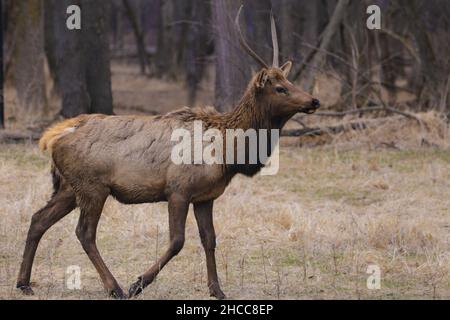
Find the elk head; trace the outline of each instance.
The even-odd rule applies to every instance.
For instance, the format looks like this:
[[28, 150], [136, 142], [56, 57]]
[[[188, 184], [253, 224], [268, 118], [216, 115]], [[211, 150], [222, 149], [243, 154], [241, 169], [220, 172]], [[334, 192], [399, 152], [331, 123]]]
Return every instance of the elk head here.
[[279, 67], [279, 52], [277, 35], [275, 21], [271, 12], [271, 28], [273, 48], [273, 59], [272, 66], [268, 66], [261, 57], [254, 52], [247, 43], [242, 33], [239, 23], [239, 17], [242, 9], [242, 5], [238, 11], [235, 21], [236, 28], [238, 33], [240, 44], [245, 50], [262, 68], [252, 80], [251, 85], [255, 87], [256, 94], [271, 106], [271, 112], [273, 116], [289, 117], [298, 112], [301, 112], [310, 114], [315, 112], [320, 106], [319, 100], [293, 85], [287, 78], [292, 66], [292, 62], [288, 61]]

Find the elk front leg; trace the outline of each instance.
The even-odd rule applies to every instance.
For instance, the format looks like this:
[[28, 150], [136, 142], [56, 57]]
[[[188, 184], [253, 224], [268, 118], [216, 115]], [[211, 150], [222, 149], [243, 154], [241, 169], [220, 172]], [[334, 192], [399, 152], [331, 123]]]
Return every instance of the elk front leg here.
[[221, 290], [217, 273], [216, 262], [215, 257], [216, 237], [213, 222], [213, 201], [208, 201], [206, 202], [194, 204], [194, 211], [202, 244], [205, 250], [206, 258], [208, 280], [208, 284], [210, 295], [219, 299], [225, 299], [225, 295]]
[[150, 269], [137, 279], [139, 280], [130, 286], [129, 293], [129, 298], [136, 296], [141, 293], [143, 289], [151, 283], [156, 277], [162, 268], [175, 256], [180, 252], [183, 247], [185, 239], [185, 226], [189, 205], [189, 201], [181, 195], [174, 194], [170, 196], [168, 203], [169, 219], [169, 224], [170, 242], [168, 250], [165, 253]]

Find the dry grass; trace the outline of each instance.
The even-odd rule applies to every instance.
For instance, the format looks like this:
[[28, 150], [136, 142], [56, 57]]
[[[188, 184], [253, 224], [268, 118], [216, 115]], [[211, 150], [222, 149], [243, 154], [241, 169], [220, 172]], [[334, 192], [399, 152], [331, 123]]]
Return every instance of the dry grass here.
[[[427, 148], [406, 151], [358, 149], [345, 151], [329, 146], [312, 149], [282, 147], [279, 175], [270, 177], [236, 178], [215, 205], [215, 222], [218, 239], [217, 260], [224, 292], [232, 299], [370, 299], [449, 298], [450, 152]], [[34, 145], [0, 145], [0, 203], [0, 299], [23, 299], [14, 287], [27, 230], [32, 213], [44, 205], [51, 191], [48, 159], [40, 154]], [[124, 206], [111, 199], [106, 204], [98, 235], [99, 248], [112, 271], [125, 289], [163, 252], [168, 238], [166, 205], [162, 204]], [[32, 279], [38, 299], [105, 299], [98, 275], [81, 248], [74, 233], [79, 212], [74, 212], [52, 228], [41, 242], [37, 255]], [[188, 218], [186, 245], [182, 252], [167, 265], [155, 282], [146, 289], [141, 299], [207, 299], [205, 261], [192, 212]], [[65, 287], [66, 267], [79, 264], [82, 272], [82, 291], [71, 291]], [[381, 290], [368, 290], [366, 286], [366, 267], [376, 263], [382, 270]]]

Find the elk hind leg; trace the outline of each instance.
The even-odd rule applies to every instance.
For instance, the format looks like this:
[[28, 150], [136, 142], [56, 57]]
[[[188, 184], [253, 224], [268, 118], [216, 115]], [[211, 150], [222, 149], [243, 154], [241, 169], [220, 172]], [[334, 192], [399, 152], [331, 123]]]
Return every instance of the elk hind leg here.
[[24, 294], [29, 295], [33, 294], [30, 284], [30, 280], [34, 258], [40, 241], [45, 232], [53, 225], [76, 208], [76, 200], [75, 195], [69, 186], [62, 186], [59, 190], [55, 192], [48, 204], [33, 215], [29, 229], [17, 282], [17, 288], [21, 289]]

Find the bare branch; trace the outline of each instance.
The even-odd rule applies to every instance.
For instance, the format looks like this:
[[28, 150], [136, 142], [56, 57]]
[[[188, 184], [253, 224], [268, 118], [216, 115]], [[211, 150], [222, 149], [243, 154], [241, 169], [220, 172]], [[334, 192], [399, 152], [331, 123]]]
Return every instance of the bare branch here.
[[[380, 111], [385, 111], [398, 114], [411, 119], [415, 120], [420, 124], [422, 124], [422, 122], [418, 117], [411, 113], [404, 111], [398, 110], [398, 109], [386, 106], [372, 106], [374, 107], [370, 107], [348, 110], [349, 111], [335, 112], [317, 112], [313, 114], [314, 116], [329, 117], [342, 117], [347, 115], [354, 114], [369, 112]], [[304, 115], [300, 115], [301, 118]]]
[[237, 30], [239, 37], [239, 41], [242, 47], [246, 50], [248, 54], [256, 60], [261, 66], [265, 68], [269, 68], [262, 58], [257, 55], [250, 47], [247, 43], [244, 37], [240, 27], [239, 20], [240, 14], [243, 7], [243, 5], [241, 5], [236, 16], [235, 21], [236, 30]]
[[[346, 9], [349, 3], [349, 0], [339, 0], [336, 5], [332, 16], [322, 35], [321, 36], [321, 40], [318, 46], [321, 50], [316, 51], [312, 56], [310, 63], [313, 68], [313, 70], [322, 65], [325, 55], [322, 49], [327, 49], [329, 46], [333, 37], [342, 21], [346, 13]], [[312, 89], [316, 74], [314, 70], [313, 72], [309, 73], [307, 78], [305, 80], [305, 87], [306, 91], [310, 91]]]

